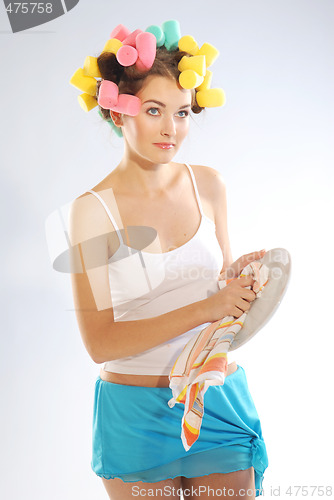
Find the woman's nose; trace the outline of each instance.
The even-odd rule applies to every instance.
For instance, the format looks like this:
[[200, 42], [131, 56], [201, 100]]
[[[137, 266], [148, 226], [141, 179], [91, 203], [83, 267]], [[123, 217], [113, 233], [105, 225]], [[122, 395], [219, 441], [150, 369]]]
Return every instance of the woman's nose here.
[[166, 135], [171, 136], [175, 135], [176, 131], [174, 119], [174, 117], [164, 117], [162, 124], [161, 131], [161, 135]]

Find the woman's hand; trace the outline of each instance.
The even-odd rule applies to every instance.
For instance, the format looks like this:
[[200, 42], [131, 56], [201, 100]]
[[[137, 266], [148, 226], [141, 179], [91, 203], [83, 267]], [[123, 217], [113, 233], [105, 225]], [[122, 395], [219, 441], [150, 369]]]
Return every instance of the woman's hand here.
[[205, 321], [210, 322], [217, 321], [227, 316], [231, 316], [238, 318], [245, 312], [249, 310], [252, 302], [256, 297], [255, 292], [247, 287], [253, 287], [255, 281], [252, 275], [239, 278], [241, 271], [250, 263], [263, 257], [265, 250], [263, 250], [243, 255], [233, 263], [225, 271], [223, 267], [218, 280], [232, 280], [223, 288], [203, 301], [205, 316]]
[[265, 250], [260, 250], [262, 251], [253, 252], [242, 256], [233, 263], [226, 269], [222, 268], [221, 272], [218, 278], [220, 280], [227, 280], [231, 279], [236, 278], [240, 275], [241, 271], [250, 263], [263, 257], [265, 253]]
[[233, 316], [238, 319], [244, 312], [249, 310], [252, 301], [256, 298], [256, 294], [251, 289], [245, 288], [253, 285], [255, 282], [253, 276], [245, 276], [240, 278], [239, 278], [232, 281], [222, 289], [217, 292], [203, 301], [206, 321], [211, 322], [217, 321], [227, 316]]

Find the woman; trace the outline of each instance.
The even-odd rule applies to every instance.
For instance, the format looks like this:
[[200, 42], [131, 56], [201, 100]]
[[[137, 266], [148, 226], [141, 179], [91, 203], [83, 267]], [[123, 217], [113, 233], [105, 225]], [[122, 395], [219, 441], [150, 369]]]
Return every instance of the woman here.
[[73, 245], [79, 244], [82, 272], [72, 274], [73, 293], [78, 322], [84, 344], [94, 363], [104, 363], [96, 382], [94, 406], [92, 469], [101, 477], [110, 498], [126, 500], [138, 496], [180, 498], [181, 488], [184, 498], [208, 498], [228, 490], [230, 498], [253, 498], [261, 487], [266, 458], [260, 423], [248, 389], [243, 369], [234, 362], [229, 365], [225, 385], [209, 387], [205, 397], [206, 406], [199, 439], [187, 453], [183, 448], [180, 437], [182, 413], [181, 404], [169, 409], [167, 402], [172, 397], [168, 376], [176, 359], [189, 339], [209, 323], [230, 315], [239, 317], [249, 309], [256, 294], [249, 288], [254, 282], [251, 276], [232, 281], [221, 291], [218, 286], [219, 273], [237, 276], [248, 263], [263, 256], [263, 252], [255, 252], [243, 256], [233, 263], [228, 235], [225, 185], [221, 173], [209, 167], [172, 162], [188, 132], [190, 113], [203, 110], [197, 103], [195, 89], [185, 89], [179, 83], [178, 64], [185, 52], [157, 47], [153, 64], [147, 72], [138, 71], [135, 66], [121, 67], [113, 53], [103, 52], [97, 59], [101, 78], [118, 84], [119, 94], [135, 95], [141, 103], [139, 112], [134, 116], [100, 107], [100, 113], [123, 133], [124, 153], [119, 164], [98, 184], [74, 201], [71, 213], [70, 237]]

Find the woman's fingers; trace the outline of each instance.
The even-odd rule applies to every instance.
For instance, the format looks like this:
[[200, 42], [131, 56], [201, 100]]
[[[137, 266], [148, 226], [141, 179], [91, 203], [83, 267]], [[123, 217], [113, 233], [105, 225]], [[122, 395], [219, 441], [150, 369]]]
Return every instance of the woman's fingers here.
[[244, 312], [249, 310], [251, 305], [248, 301], [244, 299], [240, 299], [236, 306]]
[[265, 249], [258, 251], [247, 254], [243, 256], [248, 262], [251, 262], [260, 258], [265, 254]]
[[263, 257], [266, 252], [264, 248], [263, 250], [249, 253], [242, 256], [233, 263], [232, 262], [231, 266], [220, 273], [219, 278], [220, 280], [225, 279], [230, 279], [237, 278], [246, 265], [250, 263], [255, 260], [257, 260]]
[[244, 268], [245, 267], [250, 263], [263, 257], [266, 252], [264, 249], [259, 251], [249, 253], [242, 256], [234, 263], [233, 262], [232, 266], [237, 273], [239, 275]]
[[243, 298], [244, 299], [250, 302], [254, 301], [256, 299], [256, 295], [254, 291], [249, 289], [244, 289], [244, 293]]
[[237, 284], [238, 284], [243, 287], [251, 286], [253, 285], [255, 281], [252, 275], [245, 275], [247, 276], [243, 276], [239, 278], [238, 277]]
[[236, 318], [238, 318], [245, 312], [243, 311], [237, 307], [234, 307], [231, 314], [233, 316]]

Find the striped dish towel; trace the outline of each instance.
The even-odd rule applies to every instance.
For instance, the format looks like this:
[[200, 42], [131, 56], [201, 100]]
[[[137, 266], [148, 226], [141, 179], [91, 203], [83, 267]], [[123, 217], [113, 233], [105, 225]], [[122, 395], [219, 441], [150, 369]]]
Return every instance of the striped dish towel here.
[[[175, 363], [169, 376], [170, 382], [169, 386], [173, 394], [173, 398], [167, 402], [171, 408], [177, 403], [183, 403], [185, 407], [183, 416], [181, 437], [184, 448], [187, 452], [199, 436], [204, 410], [204, 395], [208, 387], [212, 385], [223, 385], [226, 377], [228, 364], [227, 359], [227, 353], [235, 336], [242, 327], [248, 312], [244, 312], [239, 318], [228, 316], [209, 325], [192, 338], [185, 346]], [[252, 274], [255, 280], [253, 290], [256, 294], [256, 299], [261, 296], [262, 291], [268, 280], [269, 268], [257, 261], [253, 261], [244, 268], [240, 277]], [[231, 280], [239, 278], [233, 278], [229, 280], [222, 280], [218, 282], [220, 288], [225, 287]]]

